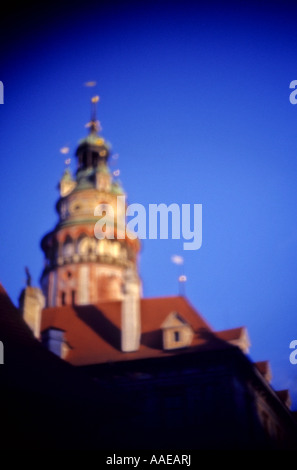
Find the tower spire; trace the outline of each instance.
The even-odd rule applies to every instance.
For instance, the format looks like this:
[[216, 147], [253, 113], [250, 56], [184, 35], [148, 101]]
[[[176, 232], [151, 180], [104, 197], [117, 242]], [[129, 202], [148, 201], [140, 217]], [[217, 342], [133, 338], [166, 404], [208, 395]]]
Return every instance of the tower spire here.
[[98, 95], [91, 97], [92, 108], [91, 119], [92, 121], [96, 121], [97, 119], [97, 103], [99, 102], [100, 98]]
[[91, 97], [91, 120], [89, 124], [90, 129], [90, 133], [92, 132], [96, 132], [96, 134], [99, 130], [99, 122], [97, 119], [97, 103], [98, 103], [100, 99], [98, 95]]

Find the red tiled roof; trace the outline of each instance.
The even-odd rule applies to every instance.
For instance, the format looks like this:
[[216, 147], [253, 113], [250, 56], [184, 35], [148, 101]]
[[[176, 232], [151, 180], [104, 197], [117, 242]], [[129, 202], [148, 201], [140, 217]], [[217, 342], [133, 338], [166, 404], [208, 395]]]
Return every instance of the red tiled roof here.
[[85, 306], [68, 306], [47, 308], [43, 310], [41, 327], [41, 331], [51, 328], [57, 328], [65, 331], [65, 339], [71, 348], [67, 356], [66, 360], [75, 365], [81, 365], [130, 360], [153, 357], [185, 352], [186, 350], [164, 351], [162, 347], [162, 336], [161, 325], [170, 313], [177, 312], [191, 325], [195, 333], [191, 346], [208, 347], [212, 342], [212, 347], [218, 347], [226, 346], [203, 318], [190, 304], [184, 297], [163, 297], [159, 298], [149, 298], [141, 299], [141, 346], [137, 352], [122, 353], [120, 346], [121, 316], [121, 301], [114, 301], [101, 303], [96, 306], [89, 305]]
[[7, 294], [7, 293], [2, 284], [1, 282], [0, 285], [0, 294], [8, 295]]
[[240, 338], [245, 329], [245, 327], [238, 327], [236, 328], [229, 329], [227, 330], [223, 330], [215, 333], [221, 339], [226, 341], [230, 341], [235, 340]]
[[265, 360], [267, 361], [259, 361], [255, 362], [255, 365], [256, 367], [262, 375], [265, 375], [269, 370], [269, 361]]

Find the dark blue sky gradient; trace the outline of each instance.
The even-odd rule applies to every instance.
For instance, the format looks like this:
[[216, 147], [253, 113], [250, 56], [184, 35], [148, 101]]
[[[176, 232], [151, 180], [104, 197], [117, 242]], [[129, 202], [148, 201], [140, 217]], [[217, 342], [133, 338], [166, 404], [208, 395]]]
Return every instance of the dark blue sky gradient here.
[[145, 296], [177, 295], [178, 268], [170, 260], [172, 254], [179, 254], [185, 257], [186, 296], [216, 330], [246, 325], [252, 342], [251, 354], [252, 360], [270, 359], [276, 389], [290, 388], [297, 408], [297, 367], [289, 363], [289, 342], [297, 337], [297, 216], [297, 108], [289, 103], [289, 83], [297, 78], [296, 55], [297, 46], [296, 7], [293, 3], [276, 2], [250, 3], [184, 2], [98, 3], [51, 6], [46, 10], [29, 10], [13, 20], [12, 12], [2, 33], [0, 78], [5, 86], [5, 104], [0, 107], [1, 169], [1, 221], [0, 279], [15, 303], [25, 280], [24, 266], [28, 264], [37, 285], [44, 261], [39, 246], [41, 237], [57, 223], [54, 206], [58, 196], [56, 187], [64, 169], [63, 156], [58, 152], [62, 146], [69, 145], [72, 155], [79, 139], [87, 133], [84, 127], [90, 116], [89, 98], [95, 92], [82, 86], [85, 81], [96, 80], [98, 85], [95, 91], [101, 98], [98, 110], [104, 136], [119, 155], [117, 166], [121, 171], [121, 180], [131, 203], [199, 203], [203, 203], [203, 244], [200, 250], [183, 252], [182, 241], [144, 240], [140, 265]]

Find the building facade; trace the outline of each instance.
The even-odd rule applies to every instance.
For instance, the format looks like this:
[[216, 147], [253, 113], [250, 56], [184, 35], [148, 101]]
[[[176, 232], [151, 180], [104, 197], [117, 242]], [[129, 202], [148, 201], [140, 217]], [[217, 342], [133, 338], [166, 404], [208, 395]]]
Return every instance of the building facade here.
[[[291, 410], [288, 390], [275, 392], [270, 384], [271, 372], [267, 361], [253, 363], [248, 355], [250, 343], [246, 328], [242, 327], [216, 332], [184, 296], [153, 298], [143, 298], [138, 267], [139, 240], [127, 232], [125, 213], [126, 207], [126, 196], [119, 182], [114, 179], [109, 167], [110, 147], [100, 133], [100, 126], [93, 111], [87, 137], [80, 141], [76, 152], [77, 168], [75, 177], [67, 168], [59, 184], [60, 196], [56, 205], [58, 220], [57, 226], [43, 237], [41, 244], [46, 262], [41, 277], [41, 290], [28, 285], [22, 292], [20, 306], [25, 320], [44, 347], [88, 376], [106, 393], [111, 392], [125, 403], [126, 415], [121, 418], [121, 434], [111, 433], [110, 438], [114, 446], [146, 448], [205, 449], [292, 449], [297, 445], [297, 426]], [[110, 430], [119, 427], [120, 419], [110, 409]], [[104, 226], [96, 234], [96, 223], [104, 218]]]

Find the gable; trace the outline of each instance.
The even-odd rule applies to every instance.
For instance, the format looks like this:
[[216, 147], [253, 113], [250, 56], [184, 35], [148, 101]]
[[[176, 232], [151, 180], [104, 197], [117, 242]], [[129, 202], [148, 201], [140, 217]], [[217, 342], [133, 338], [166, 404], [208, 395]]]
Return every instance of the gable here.
[[177, 312], [172, 312], [172, 314], [171, 312], [162, 324], [161, 323], [161, 327], [162, 329], [169, 328], [173, 328], [180, 327], [188, 325], [188, 324], [181, 315]]

